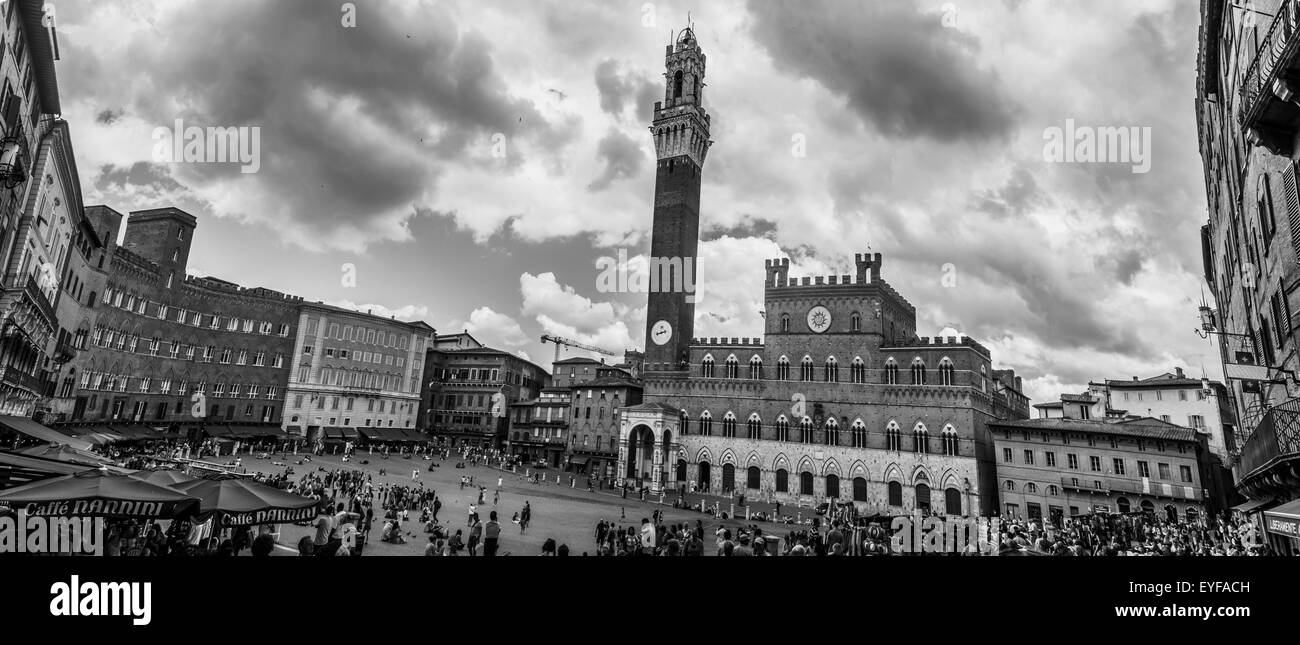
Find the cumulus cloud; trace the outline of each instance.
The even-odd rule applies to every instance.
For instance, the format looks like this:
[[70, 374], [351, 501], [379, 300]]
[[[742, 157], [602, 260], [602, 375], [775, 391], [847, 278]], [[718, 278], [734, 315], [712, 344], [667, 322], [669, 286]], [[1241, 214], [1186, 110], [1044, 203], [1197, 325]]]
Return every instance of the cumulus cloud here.
[[597, 149], [597, 157], [604, 161], [605, 166], [602, 172], [589, 187], [590, 192], [602, 191], [615, 181], [635, 176], [644, 161], [643, 144], [616, 130], [610, 130], [600, 142]]
[[[287, 241], [319, 248], [360, 249], [373, 240], [406, 239], [405, 221], [433, 195], [445, 164], [494, 164], [517, 168], [530, 154], [546, 155], [561, 149], [570, 133], [553, 127], [532, 101], [515, 96], [495, 69], [492, 41], [442, 5], [400, 3], [377, 8], [362, 4], [356, 29], [341, 29], [339, 12], [309, 0], [284, 0], [272, 3], [237, 0], [223, 3], [157, 2], [149, 6], [112, 4], [69, 17], [64, 66], [68, 86], [90, 88], [127, 105], [133, 117], [157, 127], [171, 127], [176, 119], [195, 126], [261, 128], [261, 171], [244, 175], [234, 164], [177, 164], [171, 177], [210, 201], [215, 213], [283, 225], [312, 234], [294, 236]], [[151, 8], [150, 21], [127, 29], [116, 46], [79, 38], [88, 28], [77, 20], [113, 19]], [[116, 69], [132, 69], [131, 82], [111, 85], [95, 78], [109, 61]], [[493, 157], [498, 141], [509, 145], [509, 156]], [[118, 115], [96, 120], [110, 126]]]
[[1005, 137], [1012, 129], [1015, 111], [996, 74], [973, 64], [971, 53], [978, 50], [978, 40], [964, 32], [943, 26], [940, 14], [924, 12], [913, 3], [896, 0], [881, 2], [787, 1], [751, 0], [748, 7], [754, 18], [754, 37], [766, 48], [779, 69], [810, 77], [845, 98], [865, 123], [890, 136], [901, 139], [924, 138], [940, 142], [956, 139], [980, 140]]
[[469, 319], [465, 326], [467, 330], [482, 342], [490, 346], [519, 347], [528, 343], [530, 339], [523, 331], [518, 322], [509, 316], [495, 311], [488, 307], [481, 307], [471, 312]]
[[[638, 311], [616, 301], [597, 301], [580, 294], [571, 286], [560, 284], [553, 273], [532, 274], [526, 273], [520, 276], [523, 315], [532, 317], [546, 333], [602, 348], [619, 354], [622, 350], [635, 347], [629, 325], [639, 329], [644, 326], [644, 310]], [[638, 336], [643, 337], [645, 332], [641, 329]]]

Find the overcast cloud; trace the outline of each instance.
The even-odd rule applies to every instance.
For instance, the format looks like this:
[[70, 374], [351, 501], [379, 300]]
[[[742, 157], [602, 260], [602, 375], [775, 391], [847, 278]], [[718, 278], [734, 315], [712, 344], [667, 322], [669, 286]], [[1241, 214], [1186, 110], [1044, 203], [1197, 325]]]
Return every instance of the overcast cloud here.
[[[1200, 292], [1199, 228], [1206, 218], [1193, 109], [1197, 3], [1174, 0], [953, 3], [955, 14], [939, 2], [736, 1], [679, 4], [630, 1], [357, 1], [357, 28], [342, 28], [340, 4], [314, 1], [64, 0], [59, 3], [60, 85], [88, 204], [105, 203], [121, 211], [176, 204], [201, 218], [193, 262], [226, 279], [427, 320], [443, 333], [466, 329], [501, 349], [550, 360], [537, 337], [554, 333], [616, 351], [644, 345], [644, 295], [598, 293], [596, 260], [625, 249], [631, 258], [647, 253], [655, 155], [647, 130], [652, 103], [662, 97], [663, 48], [690, 11], [709, 63], [705, 96], [715, 139], [705, 170], [697, 336], [761, 336], [763, 259], [791, 256], [795, 275], [851, 274], [852, 254], [871, 250], [885, 255], [883, 276], [916, 306], [922, 335], [952, 324], [987, 344], [998, 366], [1017, 369], [1035, 401], [1083, 387], [1089, 379], [1153, 375], [1182, 365], [1198, 376], [1216, 353], [1191, 333]], [[151, 157], [152, 131], [181, 119], [188, 125], [262, 127], [261, 171], [242, 175], [236, 165], [159, 163]], [[1051, 164], [1043, 161], [1043, 132], [1070, 119], [1084, 125], [1151, 128], [1151, 172], [1135, 175], [1127, 165]], [[339, 285], [342, 263], [357, 267], [357, 287]], [[956, 288], [944, 285], [946, 267], [957, 277]]]

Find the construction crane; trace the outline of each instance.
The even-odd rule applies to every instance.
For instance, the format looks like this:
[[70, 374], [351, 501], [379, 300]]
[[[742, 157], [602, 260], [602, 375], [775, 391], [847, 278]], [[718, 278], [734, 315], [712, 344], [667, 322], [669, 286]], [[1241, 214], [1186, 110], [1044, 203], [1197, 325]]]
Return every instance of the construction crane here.
[[610, 356], [616, 356], [614, 352], [609, 351], [596, 347], [579, 343], [574, 341], [549, 335], [544, 335], [540, 338], [542, 343], [555, 343], [555, 356], [554, 361], [557, 363], [560, 359], [561, 346], [566, 346], [589, 351]]

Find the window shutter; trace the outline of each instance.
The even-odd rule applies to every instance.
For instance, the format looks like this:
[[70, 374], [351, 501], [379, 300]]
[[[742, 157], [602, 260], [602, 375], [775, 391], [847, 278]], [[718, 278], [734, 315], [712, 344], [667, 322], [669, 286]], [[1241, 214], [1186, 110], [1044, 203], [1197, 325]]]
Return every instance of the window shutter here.
[[1279, 333], [1288, 338], [1293, 332], [1294, 329], [1292, 319], [1292, 314], [1290, 309], [1289, 300], [1283, 283], [1279, 279], [1279, 286], [1278, 295], [1281, 305], [1281, 311], [1283, 318], [1279, 322]]
[[1287, 212], [1287, 216], [1291, 240], [1296, 259], [1300, 262], [1300, 192], [1297, 187], [1297, 181], [1294, 163], [1288, 163], [1283, 174], [1283, 187]]

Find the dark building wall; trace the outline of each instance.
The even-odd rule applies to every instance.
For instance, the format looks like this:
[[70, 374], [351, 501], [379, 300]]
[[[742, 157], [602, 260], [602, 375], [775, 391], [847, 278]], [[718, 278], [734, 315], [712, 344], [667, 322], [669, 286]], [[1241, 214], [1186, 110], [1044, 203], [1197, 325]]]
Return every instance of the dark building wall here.
[[[282, 413], [300, 298], [264, 289], [244, 288], [223, 281], [200, 278], [177, 279], [169, 289], [159, 267], [124, 247], [114, 252], [107, 278], [107, 287], [96, 306], [99, 310], [88, 358], [78, 382], [78, 395], [88, 398], [83, 420], [107, 420], [165, 422], [228, 421], [240, 423], [279, 422]], [[251, 386], [256, 388], [256, 399], [249, 395]]]
[[[551, 383], [551, 376], [546, 370], [521, 358], [496, 350], [483, 348], [451, 351], [431, 350], [427, 353], [421, 396], [422, 420], [427, 432], [459, 442], [463, 440], [478, 445], [503, 445], [509, 428], [508, 405], [534, 398]], [[496, 392], [504, 395], [500, 408], [494, 411], [493, 396]]]

